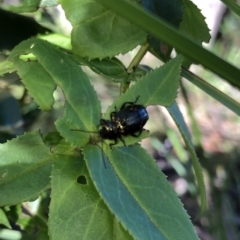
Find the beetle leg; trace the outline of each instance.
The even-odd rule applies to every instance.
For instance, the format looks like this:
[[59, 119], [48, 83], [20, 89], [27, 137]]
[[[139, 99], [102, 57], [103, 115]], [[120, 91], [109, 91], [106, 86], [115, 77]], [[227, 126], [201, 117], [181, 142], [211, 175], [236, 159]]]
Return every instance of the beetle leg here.
[[117, 112], [117, 107], [115, 105], [115, 111], [114, 111], [110, 113], [110, 117], [112, 121], [115, 121], [115, 116]]
[[125, 147], [126, 145], [126, 144], [124, 140], [120, 135], [119, 137], [120, 141], [124, 144]]
[[99, 127], [105, 124], [106, 122], [106, 120], [104, 119], [100, 119], [100, 122], [97, 126]]
[[141, 129], [137, 134], [135, 133], [129, 134], [134, 137], [139, 137], [142, 132], [145, 131], [149, 134], [150, 131], [145, 129]]
[[114, 141], [114, 143], [109, 144], [109, 145], [112, 150], [112, 146], [116, 145], [118, 141], [117, 142], [117, 138], [115, 138]]
[[126, 102], [120, 107], [122, 108], [120, 110], [124, 109], [126, 105], [134, 105], [136, 103], [132, 102]]
[[115, 112], [111, 112], [110, 115], [111, 120], [114, 121], [115, 120], [115, 116], [116, 112], [114, 111]]
[[130, 135], [137, 138], [138, 137], [139, 137], [143, 130], [146, 130], [144, 129], [140, 129], [140, 130], [137, 134], [135, 133], [131, 133]]
[[100, 119], [100, 124], [98, 125], [102, 125], [106, 123], [107, 121], [104, 119]]
[[131, 105], [135, 105], [138, 100], [140, 96], [138, 95], [135, 100], [134, 102], [126, 102], [122, 105], [120, 110], [124, 109], [126, 105], [129, 105], [127, 104]]
[[136, 101], [135, 99], [134, 104], [136, 104], [140, 96], [139, 95], [136, 97]]

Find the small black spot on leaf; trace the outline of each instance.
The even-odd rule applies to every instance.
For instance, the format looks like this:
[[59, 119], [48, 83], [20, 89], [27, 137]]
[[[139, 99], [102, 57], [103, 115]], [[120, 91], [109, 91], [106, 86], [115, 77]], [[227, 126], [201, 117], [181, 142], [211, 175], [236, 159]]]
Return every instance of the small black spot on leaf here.
[[80, 184], [85, 184], [83, 185], [87, 184], [87, 180], [85, 176], [84, 175], [80, 175], [77, 179], [77, 182]]

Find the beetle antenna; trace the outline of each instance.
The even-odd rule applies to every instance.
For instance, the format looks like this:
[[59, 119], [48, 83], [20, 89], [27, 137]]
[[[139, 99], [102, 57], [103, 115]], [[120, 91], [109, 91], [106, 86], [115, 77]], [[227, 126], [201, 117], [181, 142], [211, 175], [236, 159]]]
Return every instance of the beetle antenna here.
[[105, 170], [107, 167], [106, 166], [105, 157], [104, 159], [104, 154], [105, 152], [103, 150], [103, 140], [102, 138], [102, 142], [101, 146], [102, 144], [101, 148], [97, 143], [96, 146], [97, 146], [101, 149], [102, 155], [102, 159]]
[[[105, 170], [106, 168], [106, 164], [103, 152], [103, 140], [104, 141], [102, 138], [102, 145], [101, 143], [102, 146], [100, 147], [102, 152], [102, 158]], [[86, 130], [74, 129], [69, 129], [72, 131], [78, 131], [90, 133], [99, 133], [96, 131], [90, 131]]]
[[134, 103], [135, 105], [138, 100], [140, 96], [138, 95]]
[[[104, 168], [107, 169], [107, 168], [104, 156], [103, 151], [102, 149], [102, 157]], [[103, 141], [102, 143], [102, 148], [103, 146]]]
[[103, 152], [103, 138], [102, 141], [102, 157], [105, 170], [106, 168], [106, 164]]

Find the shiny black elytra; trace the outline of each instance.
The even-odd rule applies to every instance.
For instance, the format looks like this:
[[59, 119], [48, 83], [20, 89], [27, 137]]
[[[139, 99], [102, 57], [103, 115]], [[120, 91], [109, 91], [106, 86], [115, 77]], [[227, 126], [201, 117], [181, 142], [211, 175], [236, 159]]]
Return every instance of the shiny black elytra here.
[[148, 120], [148, 113], [145, 107], [141, 105], [136, 104], [139, 98], [139, 95], [134, 102], [125, 102], [121, 107], [118, 112], [116, 106], [114, 111], [110, 113], [110, 120], [100, 119], [100, 124], [97, 126], [100, 128], [98, 132], [96, 132], [74, 129], [70, 129], [73, 131], [79, 131], [93, 133], [99, 133], [102, 139], [114, 140], [114, 143], [109, 144], [110, 148], [118, 143], [118, 139], [126, 146], [123, 136], [127, 136], [130, 135], [134, 137], [139, 137], [143, 130], [146, 130], [142, 128]]
[[136, 102], [138, 101], [139, 97], [139, 95], [134, 102], [126, 102], [121, 106], [120, 111], [117, 111], [117, 109], [115, 106], [115, 111], [111, 112], [110, 116], [111, 120], [109, 120], [101, 119], [99, 125], [101, 128], [99, 131], [100, 136], [104, 139], [114, 140], [114, 142], [109, 145], [111, 149], [113, 145], [117, 145], [118, 139], [126, 146], [123, 136], [127, 136], [130, 135], [134, 137], [139, 137], [143, 130], [144, 130], [143, 127], [148, 120], [148, 113], [145, 107], [141, 105], [137, 105]]

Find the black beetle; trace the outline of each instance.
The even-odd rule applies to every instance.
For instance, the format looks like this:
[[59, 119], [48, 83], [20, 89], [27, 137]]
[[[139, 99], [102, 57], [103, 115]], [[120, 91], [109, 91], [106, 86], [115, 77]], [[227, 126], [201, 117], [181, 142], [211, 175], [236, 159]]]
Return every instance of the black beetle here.
[[144, 129], [143, 128], [148, 119], [148, 113], [145, 107], [141, 105], [136, 104], [139, 98], [139, 95], [134, 102], [125, 102], [121, 107], [119, 112], [115, 106], [115, 111], [110, 113], [111, 120], [100, 119], [100, 124], [97, 126], [100, 127], [98, 132], [87, 131], [74, 129], [70, 129], [73, 131], [80, 131], [92, 133], [99, 133], [102, 139], [114, 140], [114, 143], [109, 144], [110, 148], [118, 143], [118, 138], [126, 146], [124, 139], [121, 137], [125, 136], [130, 135], [134, 137], [138, 137]]
[[[115, 111], [110, 114], [111, 121], [107, 121], [101, 118], [100, 125], [102, 128], [99, 132], [100, 136], [104, 139], [110, 139], [115, 141], [114, 143], [110, 144], [110, 148], [112, 148], [112, 146], [117, 144], [117, 140], [120, 139], [126, 147], [125, 140], [121, 137], [124, 136], [130, 135], [134, 137], [139, 137], [143, 130], [144, 130], [143, 127], [148, 120], [148, 113], [145, 107], [141, 105], [137, 105], [136, 102], [138, 101], [139, 97], [139, 95], [134, 102], [126, 102], [121, 106], [120, 111], [117, 111], [117, 110], [115, 106]], [[108, 125], [112, 126], [111, 132], [110, 129]]]

